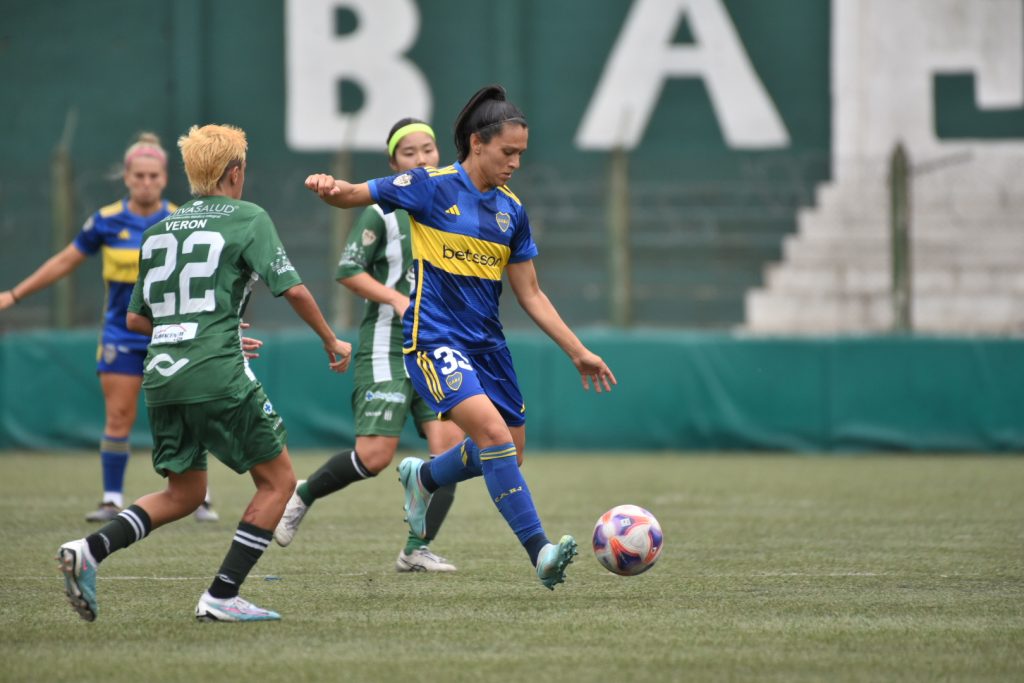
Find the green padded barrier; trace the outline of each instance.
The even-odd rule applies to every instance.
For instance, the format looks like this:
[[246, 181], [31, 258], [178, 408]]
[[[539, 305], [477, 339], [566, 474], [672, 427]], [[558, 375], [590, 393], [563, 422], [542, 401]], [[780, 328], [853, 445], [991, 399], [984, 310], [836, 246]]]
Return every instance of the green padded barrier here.
[[[752, 338], [723, 334], [646, 331], [623, 332], [587, 330], [580, 337], [610, 364], [620, 383], [610, 395], [583, 391], [573, 365], [551, 341], [537, 333], [513, 333], [509, 338], [527, 408], [530, 449], [609, 450], [681, 449], [831, 451], [1018, 451], [1024, 447], [1024, 422], [1019, 414], [1024, 403], [1024, 339], [898, 337], [810, 338]], [[103, 421], [102, 401], [94, 372], [95, 335], [79, 331], [18, 333], [0, 336], [0, 448], [91, 448], [100, 438]], [[319, 341], [304, 329], [259, 332], [265, 344], [253, 366], [287, 425], [293, 448], [344, 448], [352, 444], [351, 376], [329, 374]], [[151, 444], [143, 410], [132, 439], [137, 448]], [[403, 446], [422, 450], [425, 445], [407, 424]]]

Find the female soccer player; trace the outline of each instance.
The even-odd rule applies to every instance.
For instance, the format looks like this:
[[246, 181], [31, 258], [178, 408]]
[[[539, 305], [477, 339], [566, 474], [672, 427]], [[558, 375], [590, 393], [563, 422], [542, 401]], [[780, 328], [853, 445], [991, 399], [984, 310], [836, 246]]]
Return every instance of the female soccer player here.
[[308, 176], [306, 186], [331, 205], [346, 208], [377, 203], [385, 212], [403, 207], [411, 217], [416, 280], [413, 301], [404, 316], [405, 364], [418, 393], [439, 413], [453, 420], [469, 437], [462, 444], [429, 462], [407, 457], [399, 465], [400, 480], [405, 488], [407, 519], [414, 534], [424, 536], [427, 502], [440, 486], [482, 475], [493, 501], [526, 550], [541, 582], [550, 589], [564, 581], [565, 569], [576, 553], [576, 542], [569, 534], [552, 544], [544, 532], [526, 484], [519, 471], [525, 443], [525, 408], [498, 317], [502, 272], [506, 273], [519, 303], [541, 329], [563, 349], [580, 373], [583, 389], [610, 390], [616, 379], [604, 361], [578, 341], [539, 286], [532, 260], [537, 254], [525, 208], [506, 184], [518, 168], [529, 138], [525, 115], [506, 99], [504, 88], [494, 85], [479, 90], [462, 109], [454, 125], [458, 162], [442, 169], [419, 168], [355, 185], [321, 173]]
[[[334, 455], [296, 489], [274, 534], [277, 544], [287, 547], [313, 502], [358, 481], [377, 475], [392, 462], [407, 415], [413, 418], [421, 435], [426, 437], [430, 454], [442, 454], [461, 442], [464, 436], [454, 423], [438, 420], [436, 414], [414, 391], [403, 362], [401, 316], [409, 306], [412, 283], [412, 252], [409, 214], [401, 209], [386, 214], [375, 204], [364, 211], [351, 230], [337, 270], [337, 281], [367, 301], [354, 360], [355, 376], [352, 404], [356, 429], [355, 449]], [[433, 130], [423, 121], [406, 117], [392, 127], [386, 141], [391, 169], [397, 172], [439, 165], [439, 155]], [[447, 560], [431, 552], [427, 544], [434, 538], [453, 499], [455, 483], [438, 490], [432, 498], [424, 539], [411, 532], [395, 563], [398, 571], [453, 571], [457, 568]]]
[[207, 488], [207, 452], [238, 473], [249, 473], [257, 490], [242, 517], [221, 567], [194, 609], [198, 620], [235, 621], [279, 620], [278, 613], [255, 606], [238, 595], [240, 587], [267, 547], [296, 483], [282, 421], [248, 365], [240, 340], [240, 320], [255, 282], [261, 279], [275, 296], [282, 296], [322, 341], [332, 371], [347, 370], [352, 345], [337, 339], [287, 256], [272, 220], [261, 207], [241, 200], [246, 176], [247, 139], [243, 130], [231, 126], [194, 126], [178, 142], [194, 199], [143, 234], [139, 274], [128, 305], [127, 328], [151, 338], [145, 369], [144, 391], [154, 444], [152, 460], [155, 471], [167, 478], [167, 488], [140, 498], [91, 536], [61, 544], [57, 557], [70, 604], [87, 622], [97, 619], [96, 567], [114, 553], [143, 539], [153, 530], [188, 515], [200, 505]]
[[[86, 521], [105, 522], [115, 518], [123, 504], [123, 483], [129, 455], [129, 436], [136, 417], [148, 337], [127, 330], [125, 321], [128, 304], [137, 273], [142, 232], [178, 208], [161, 197], [167, 183], [167, 155], [155, 134], [144, 132], [125, 152], [123, 160], [123, 178], [129, 196], [100, 209], [90, 216], [73, 242], [41, 265], [36, 271], [6, 292], [0, 292], [0, 310], [10, 307], [26, 297], [53, 284], [79, 267], [87, 257], [102, 251], [103, 273], [107, 294], [100, 341], [97, 352], [97, 369], [105, 403], [105, 426], [100, 448], [104, 491], [98, 509], [87, 514]], [[218, 515], [209, 507], [209, 496], [195, 514], [200, 521], [215, 521]]]

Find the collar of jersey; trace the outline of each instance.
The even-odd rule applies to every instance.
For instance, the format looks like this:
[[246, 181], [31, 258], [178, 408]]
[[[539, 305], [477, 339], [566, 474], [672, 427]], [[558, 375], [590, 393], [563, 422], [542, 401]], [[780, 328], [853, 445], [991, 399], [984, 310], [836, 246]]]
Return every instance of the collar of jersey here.
[[460, 162], [457, 161], [453, 164], [458, 171], [464, 183], [468, 188], [469, 190], [479, 197], [488, 197], [494, 194], [497, 190], [493, 188], [487, 192], [480, 192], [471, 178]]

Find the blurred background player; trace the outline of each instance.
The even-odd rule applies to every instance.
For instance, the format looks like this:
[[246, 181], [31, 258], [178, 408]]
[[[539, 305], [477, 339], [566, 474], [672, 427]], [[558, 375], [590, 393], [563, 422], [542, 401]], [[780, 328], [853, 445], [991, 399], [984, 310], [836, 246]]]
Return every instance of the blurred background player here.
[[[313, 502], [358, 481], [375, 476], [392, 462], [407, 415], [412, 417], [421, 436], [425, 436], [431, 456], [447, 452], [465, 437], [455, 424], [440, 419], [414, 390], [404, 365], [402, 349], [402, 316], [409, 305], [413, 277], [409, 214], [400, 208], [388, 214], [375, 204], [363, 211], [351, 230], [336, 273], [337, 281], [367, 300], [354, 361], [355, 373], [352, 400], [356, 434], [355, 450], [335, 454], [305, 481], [300, 481], [273, 536], [280, 546], [288, 546]], [[455, 571], [455, 565], [433, 553], [427, 545], [434, 539], [453, 501], [455, 483], [438, 489], [431, 498], [424, 538], [410, 532], [406, 543], [395, 562], [399, 572], [426, 571]], [[397, 173], [420, 167], [436, 167], [440, 160], [434, 132], [424, 121], [405, 117], [392, 126], [386, 141], [391, 168]]]
[[[162, 197], [167, 181], [167, 155], [155, 133], [143, 132], [123, 155], [123, 178], [129, 196], [100, 209], [90, 216], [73, 242], [48, 260], [29, 276], [6, 292], [0, 293], [0, 310], [10, 307], [26, 297], [51, 285], [72, 272], [90, 256], [102, 250], [103, 267], [102, 274], [107, 289], [100, 342], [97, 351], [97, 369], [104, 398], [105, 412], [104, 434], [100, 446], [103, 477], [103, 494], [98, 509], [87, 514], [86, 521], [104, 522], [115, 518], [123, 504], [124, 479], [130, 452], [129, 436], [136, 417], [148, 337], [128, 330], [125, 322], [127, 307], [138, 272], [139, 249], [143, 232], [178, 208]], [[195, 512], [199, 521], [216, 521], [218, 517], [212, 508], [208, 496]]]
[[152, 457], [154, 469], [168, 480], [166, 490], [143, 496], [91, 536], [62, 544], [57, 557], [70, 604], [88, 622], [97, 618], [96, 567], [112, 553], [143, 539], [154, 529], [190, 514], [202, 503], [207, 484], [207, 451], [238, 473], [249, 472], [257, 489], [237, 528], [227, 554], [208, 590], [201, 596], [194, 612], [198, 620], [255, 621], [280, 619], [278, 613], [255, 606], [239, 596], [239, 588], [266, 548], [296, 483], [288, 451], [284, 425], [249, 367], [241, 342], [240, 321], [255, 282], [261, 279], [275, 296], [283, 295], [301, 319], [321, 337], [333, 372], [347, 370], [352, 345], [337, 339], [289, 260], [269, 215], [259, 206], [241, 200], [245, 181], [247, 142], [244, 131], [233, 126], [192, 127], [178, 142], [194, 199], [143, 235], [140, 272], [128, 307], [127, 325], [131, 330], [151, 338], [146, 363], [144, 386], [154, 445]]
[[534, 322], [565, 351], [580, 373], [583, 389], [610, 390], [616, 379], [604, 361], [581, 343], [540, 289], [532, 260], [537, 254], [525, 208], [507, 185], [528, 145], [528, 129], [524, 113], [507, 100], [502, 86], [487, 86], [476, 93], [463, 108], [455, 122], [455, 140], [459, 162], [441, 169], [418, 168], [357, 185], [322, 174], [309, 175], [305, 185], [328, 203], [343, 208], [377, 203], [386, 212], [403, 207], [411, 217], [416, 280], [413, 301], [403, 319], [405, 364], [415, 388], [433, 409], [454, 421], [470, 438], [427, 464], [417, 458], [405, 458], [398, 467], [405, 491], [407, 519], [414, 534], [424, 537], [427, 503], [439, 487], [483, 475], [490, 497], [528, 553], [538, 577], [549, 590], [564, 580], [565, 569], [577, 552], [575, 538], [565, 534], [556, 544], [548, 541], [520, 468], [525, 444], [525, 407], [498, 316], [502, 276], [505, 272], [518, 301]]

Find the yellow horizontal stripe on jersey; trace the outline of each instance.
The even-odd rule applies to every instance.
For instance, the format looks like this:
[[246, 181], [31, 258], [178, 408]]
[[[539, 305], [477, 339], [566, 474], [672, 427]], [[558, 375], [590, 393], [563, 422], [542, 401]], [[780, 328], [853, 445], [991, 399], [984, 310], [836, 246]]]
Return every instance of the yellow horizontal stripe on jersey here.
[[433, 266], [450, 273], [463, 276], [468, 276], [497, 281], [501, 280], [503, 270], [510, 257], [510, 248], [504, 245], [459, 234], [441, 231], [422, 224], [411, 218], [413, 250], [417, 259], [425, 260]]
[[139, 250], [135, 248], [119, 248], [104, 246], [102, 250], [103, 266], [102, 271], [103, 279], [112, 282], [134, 283], [137, 279], [139, 271]]
[[110, 217], [119, 214], [123, 211], [122, 201], [120, 200], [100, 208], [99, 213], [104, 218]]
[[521, 201], [508, 187], [503, 185], [504, 186], [498, 186], [497, 189], [510, 198], [518, 205], [522, 205]]
[[514, 446], [504, 450], [494, 453], [490, 453], [485, 457], [482, 452], [480, 457], [481, 461], [486, 461], [516, 456], [516, 449]]

